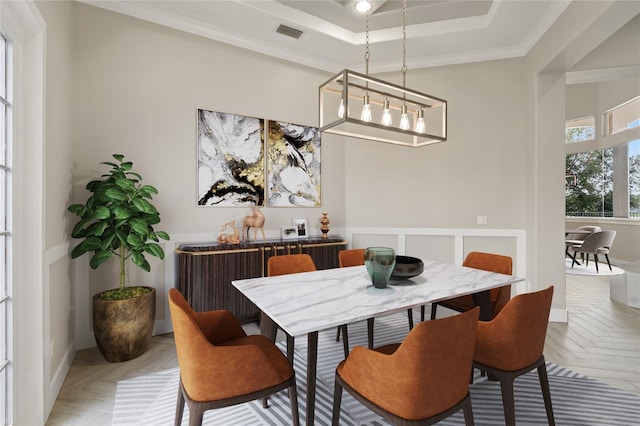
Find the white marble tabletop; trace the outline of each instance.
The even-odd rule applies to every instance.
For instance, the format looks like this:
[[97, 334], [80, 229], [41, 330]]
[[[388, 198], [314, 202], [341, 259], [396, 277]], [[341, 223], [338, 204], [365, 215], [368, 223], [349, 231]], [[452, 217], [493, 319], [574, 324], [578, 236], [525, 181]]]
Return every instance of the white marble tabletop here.
[[519, 282], [525, 279], [434, 261], [424, 260], [424, 272], [420, 275], [404, 281], [393, 282], [386, 289], [378, 289], [373, 286], [364, 266], [329, 269], [304, 273], [231, 281], [234, 286], [285, 331], [292, 336], [299, 336], [381, 315], [405, 310], [409, 308]]

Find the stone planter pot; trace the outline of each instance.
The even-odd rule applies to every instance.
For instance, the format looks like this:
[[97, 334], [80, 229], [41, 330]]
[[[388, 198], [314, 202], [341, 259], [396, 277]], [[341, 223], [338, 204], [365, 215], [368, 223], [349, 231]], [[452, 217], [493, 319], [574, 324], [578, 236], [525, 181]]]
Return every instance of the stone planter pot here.
[[151, 292], [139, 297], [123, 300], [98, 300], [99, 294], [93, 295], [93, 327], [95, 340], [101, 353], [108, 362], [121, 362], [136, 358], [144, 353], [150, 344], [155, 320], [156, 300], [156, 291], [152, 288]]

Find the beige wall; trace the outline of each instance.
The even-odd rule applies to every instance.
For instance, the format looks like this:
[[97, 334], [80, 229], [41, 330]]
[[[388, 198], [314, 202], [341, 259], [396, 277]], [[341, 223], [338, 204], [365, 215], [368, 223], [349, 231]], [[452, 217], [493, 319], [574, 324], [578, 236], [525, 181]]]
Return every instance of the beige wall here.
[[[222, 224], [232, 219], [239, 220], [249, 212], [249, 208], [218, 208], [196, 207], [196, 112], [199, 108], [317, 126], [317, 87], [328, 77], [325, 73], [301, 67], [216, 42], [78, 3], [76, 7], [76, 78], [74, 184], [82, 185], [102, 170], [97, 163], [110, 159], [111, 153], [124, 153], [148, 183], [158, 188], [155, 204], [161, 214], [163, 227], [169, 234], [210, 232], [210, 239], [216, 236]], [[281, 226], [290, 225], [291, 217], [307, 217], [313, 233], [320, 235], [318, 222], [322, 212], [328, 212], [333, 224], [340, 225], [343, 214], [343, 173], [342, 144], [338, 141], [324, 140], [322, 147], [322, 184], [324, 189], [321, 208], [264, 208], [267, 232], [277, 235]], [[74, 195], [80, 200], [85, 195], [77, 189]]]
[[[525, 95], [522, 83], [522, 59], [513, 59], [425, 69], [409, 70], [407, 79], [412, 88], [446, 99], [449, 103], [448, 114], [448, 142], [413, 149], [352, 139], [346, 141], [346, 215], [348, 226], [387, 226], [465, 228], [477, 227], [477, 215], [488, 216], [488, 225], [484, 228], [525, 228], [524, 158], [525, 136]], [[399, 76], [385, 75], [391, 81]]]

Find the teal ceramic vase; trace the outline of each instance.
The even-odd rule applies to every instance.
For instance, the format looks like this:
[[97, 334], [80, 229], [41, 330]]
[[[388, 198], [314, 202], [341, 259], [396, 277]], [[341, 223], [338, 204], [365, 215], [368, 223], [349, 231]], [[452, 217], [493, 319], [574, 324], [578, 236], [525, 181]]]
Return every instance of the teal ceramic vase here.
[[370, 247], [365, 249], [364, 257], [365, 259], [365, 266], [375, 288], [386, 288], [390, 278], [394, 270], [396, 259], [395, 252], [392, 248], [384, 247]]

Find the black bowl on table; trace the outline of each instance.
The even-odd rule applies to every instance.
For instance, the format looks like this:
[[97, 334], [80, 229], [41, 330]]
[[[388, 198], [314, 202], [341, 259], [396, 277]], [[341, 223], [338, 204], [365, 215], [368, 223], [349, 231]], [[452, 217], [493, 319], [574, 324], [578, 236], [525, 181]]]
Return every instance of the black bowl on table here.
[[404, 280], [420, 275], [424, 270], [424, 265], [421, 259], [414, 257], [409, 256], [397, 255], [396, 258], [396, 264], [393, 272], [390, 279], [397, 280]]

